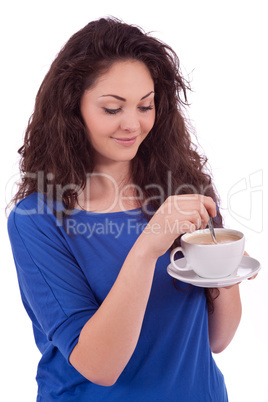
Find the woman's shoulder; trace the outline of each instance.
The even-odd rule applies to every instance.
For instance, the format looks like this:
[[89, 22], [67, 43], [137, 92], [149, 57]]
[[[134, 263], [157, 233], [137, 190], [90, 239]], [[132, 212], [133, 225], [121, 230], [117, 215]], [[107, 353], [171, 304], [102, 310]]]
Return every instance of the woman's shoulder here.
[[59, 202], [52, 199], [48, 198], [46, 194], [35, 192], [27, 196], [23, 199], [18, 202], [13, 208], [10, 213], [10, 215], [13, 214], [21, 215], [25, 216], [25, 215], [29, 216], [36, 215], [40, 216], [45, 215], [54, 215], [56, 211], [59, 213], [65, 210], [65, 208], [62, 202]]
[[46, 198], [44, 194], [40, 193], [34, 192], [19, 201], [14, 205], [12, 211], [11, 209], [11, 214], [14, 213], [21, 213], [25, 215], [28, 214], [38, 213], [38, 209], [39, 210], [43, 207], [46, 202]]
[[8, 229], [9, 233], [16, 231], [23, 231], [27, 230], [32, 232], [33, 236], [37, 229], [42, 230], [51, 226], [55, 226], [55, 221], [56, 217], [54, 211], [53, 205], [49, 205], [45, 195], [41, 193], [33, 193], [18, 202], [13, 208], [10, 213], [8, 217]]

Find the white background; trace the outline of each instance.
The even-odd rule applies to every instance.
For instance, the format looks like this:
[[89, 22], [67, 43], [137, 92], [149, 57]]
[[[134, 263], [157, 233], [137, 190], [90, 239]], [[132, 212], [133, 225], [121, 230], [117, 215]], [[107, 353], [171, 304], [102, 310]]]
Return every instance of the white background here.
[[1, 132], [2, 142], [0, 162], [1, 166], [1, 253], [2, 261], [0, 273], [1, 321], [1, 395], [5, 402], [24, 400], [30, 402], [36, 399], [35, 373], [39, 355], [35, 345], [30, 322], [21, 303], [15, 270], [6, 229], [5, 205], [14, 191], [12, 184], [18, 177], [17, 150], [21, 145], [28, 118], [32, 112], [36, 93], [46, 72], [58, 51], [71, 35], [92, 20], [104, 16], [112, 15], [122, 19], [126, 22], [139, 25], [173, 47], [179, 56], [183, 73], [191, 82], [193, 92], [190, 96], [191, 106], [189, 113], [203, 151], [208, 157], [216, 185], [222, 200], [222, 212], [227, 226], [243, 231], [246, 236], [246, 248], [250, 255], [261, 262], [262, 268], [256, 280], [243, 282], [240, 287], [243, 304], [243, 317], [239, 328], [230, 346], [215, 358], [225, 377], [229, 394], [230, 402], [264, 402], [268, 400], [268, 388], [267, 373], [268, 350], [267, 309], [268, 303], [267, 278], [267, 213], [265, 207], [267, 203], [267, 103], [268, 83], [267, 40], [268, 36], [266, 2], [259, 0], [251, 1], [233, 0], [219, 1], [215, 0], [149, 1], [104, 0], [98, 1], [71, 0], [23, 1], [4, 2], [1, 8], [0, 26], [1, 32]]

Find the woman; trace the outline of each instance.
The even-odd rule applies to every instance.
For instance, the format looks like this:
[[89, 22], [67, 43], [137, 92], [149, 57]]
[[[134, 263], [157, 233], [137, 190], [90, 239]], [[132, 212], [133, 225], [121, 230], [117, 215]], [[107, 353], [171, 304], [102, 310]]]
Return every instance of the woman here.
[[183, 113], [187, 100], [187, 84], [180, 73], [178, 58], [171, 48], [133, 26], [109, 18], [91, 22], [71, 37], [55, 59], [38, 92], [34, 111], [27, 128], [24, 145], [20, 148], [22, 180], [14, 200], [16, 205], [9, 217], [8, 226], [23, 303], [32, 321], [36, 343], [42, 355], [37, 371], [38, 401], [218, 401], [228, 401], [223, 376], [215, 364], [211, 351], [217, 353], [225, 349], [233, 337], [240, 321], [241, 307], [238, 284], [227, 289], [204, 289], [173, 281], [166, 271], [171, 248], [178, 242], [181, 234], [206, 227], [209, 217], [213, 216], [216, 225], [221, 226], [221, 217], [215, 203], [217, 199], [210, 177], [204, 170], [206, 159], [200, 157], [192, 145]]

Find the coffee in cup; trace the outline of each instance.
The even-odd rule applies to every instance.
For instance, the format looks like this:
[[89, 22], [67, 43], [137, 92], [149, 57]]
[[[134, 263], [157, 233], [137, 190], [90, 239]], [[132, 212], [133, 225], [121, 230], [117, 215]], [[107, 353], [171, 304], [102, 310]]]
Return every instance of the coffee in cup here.
[[[181, 247], [178, 247], [172, 250], [170, 258], [174, 268], [181, 271], [192, 270], [201, 277], [206, 278], [220, 278], [228, 276], [234, 272], [241, 262], [244, 252], [245, 239], [243, 233], [235, 230], [222, 228], [216, 228], [215, 232], [217, 243], [216, 245], [213, 241], [209, 229], [202, 230], [198, 230], [192, 233], [184, 234], [181, 238]], [[186, 267], [179, 267], [174, 259], [175, 255], [178, 251], [182, 252], [186, 260]]]
[[[194, 234], [190, 236], [186, 239], [187, 243], [197, 244], [206, 245], [213, 245], [215, 244], [210, 233], [197, 233], [199, 234]], [[235, 234], [231, 233], [218, 233], [217, 238], [217, 243], [221, 244], [228, 243], [230, 242], [239, 240], [241, 237]]]

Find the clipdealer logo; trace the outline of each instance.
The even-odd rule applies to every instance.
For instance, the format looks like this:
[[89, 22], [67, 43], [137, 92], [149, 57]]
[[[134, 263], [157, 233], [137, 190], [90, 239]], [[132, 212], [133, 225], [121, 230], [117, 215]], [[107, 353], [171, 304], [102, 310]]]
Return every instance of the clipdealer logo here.
[[228, 212], [232, 218], [236, 220], [240, 224], [248, 229], [257, 233], [261, 233], [263, 230], [263, 220], [264, 216], [263, 209], [264, 204], [263, 199], [264, 198], [263, 179], [264, 174], [262, 169], [261, 169], [252, 173], [238, 181], [231, 187], [227, 195], [227, 206]]
[[[226, 195], [227, 203], [227, 212], [234, 220], [244, 227], [254, 232], [259, 233], [263, 232], [264, 220], [264, 169], [260, 169], [239, 180], [230, 187]], [[7, 202], [11, 200], [17, 190], [17, 181], [20, 177], [19, 173], [12, 175], [6, 184], [5, 193]], [[114, 198], [112, 203], [105, 212], [109, 212], [113, 207], [116, 201], [126, 197], [124, 192], [129, 189], [129, 185], [122, 188], [120, 193], [113, 178], [108, 175], [104, 175], [106, 179], [111, 181], [114, 187]], [[38, 184], [38, 188], [42, 189], [44, 185], [44, 180], [48, 180], [48, 186], [50, 186], [49, 182], [53, 179], [52, 175], [48, 173], [45, 178], [44, 172], [38, 172], [37, 174], [27, 173], [27, 177], [37, 180]], [[43, 206], [43, 198], [38, 199], [38, 204], [33, 210], [26, 210], [17, 208], [16, 212], [23, 215], [40, 214], [45, 213]], [[164, 202], [164, 191], [159, 185], [151, 183], [149, 187], [155, 186], [158, 192], [161, 203]], [[60, 194], [64, 191], [75, 187], [72, 183], [64, 187], [60, 185], [56, 185], [56, 191]], [[168, 172], [167, 179], [167, 183], [168, 193], [171, 194], [171, 172]], [[143, 190], [136, 186], [137, 193], [139, 200], [143, 198]], [[115, 236], [120, 233], [120, 228], [108, 227], [113, 232], [115, 232]], [[180, 186], [175, 192], [178, 196], [185, 186]], [[192, 187], [193, 194], [197, 194], [201, 191]], [[46, 213], [53, 213], [53, 208], [46, 209]], [[94, 231], [101, 233], [102, 228], [94, 228]], [[93, 177], [102, 174], [93, 173], [88, 176]], [[160, 228], [152, 228], [155, 234]], [[85, 231], [90, 235], [91, 231], [89, 228]], [[73, 216], [76, 211], [71, 211]], [[175, 228], [169, 228], [169, 230], [175, 230]], [[204, 194], [206, 189], [202, 189]], [[131, 215], [131, 211], [127, 212]], [[106, 226], [105, 231], [108, 231]], [[85, 230], [80, 228], [81, 231]]]

